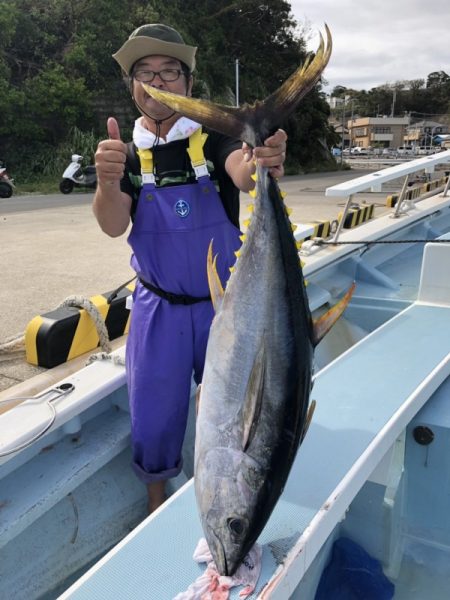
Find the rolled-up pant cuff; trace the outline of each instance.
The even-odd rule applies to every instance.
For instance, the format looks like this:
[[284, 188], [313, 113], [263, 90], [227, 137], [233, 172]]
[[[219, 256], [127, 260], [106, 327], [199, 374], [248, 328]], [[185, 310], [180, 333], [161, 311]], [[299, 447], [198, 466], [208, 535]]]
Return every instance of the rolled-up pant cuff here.
[[132, 467], [135, 473], [140, 480], [145, 484], [149, 484], [158, 481], [165, 480], [176, 477], [180, 473], [182, 469], [183, 464], [183, 460], [181, 458], [176, 467], [159, 472], [155, 473], [150, 473], [146, 471], [139, 465], [135, 462], [132, 462]]

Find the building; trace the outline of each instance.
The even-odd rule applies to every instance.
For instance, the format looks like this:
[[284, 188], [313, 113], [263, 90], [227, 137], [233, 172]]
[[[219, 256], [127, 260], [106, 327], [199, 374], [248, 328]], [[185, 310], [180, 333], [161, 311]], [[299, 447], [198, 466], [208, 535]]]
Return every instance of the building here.
[[436, 136], [435, 135], [434, 142], [436, 142], [443, 149], [450, 149], [450, 134], [441, 134]]
[[380, 117], [362, 117], [356, 118], [347, 122], [347, 127], [349, 132], [350, 144], [351, 147], [394, 148], [404, 145], [404, 138], [410, 121], [410, 117], [391, 117], [384, 116]]
[[406, 129], [404, 140], [405, 145], [416, 146], [430, 146], [434, 145], [434, 138], [435, 136], [448, 133], [448, 128], [447, 126], [437, 122], [427, 120], [423, 120], [410, 125]]

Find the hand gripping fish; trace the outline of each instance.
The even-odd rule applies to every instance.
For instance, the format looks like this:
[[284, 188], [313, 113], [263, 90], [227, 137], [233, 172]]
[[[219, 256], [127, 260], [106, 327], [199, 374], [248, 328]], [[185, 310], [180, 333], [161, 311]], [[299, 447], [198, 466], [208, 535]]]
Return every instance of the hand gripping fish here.
[[[313, 348], [342, 312], [349, 300], [351, 291], [316, 324], [312, 321], [293, 230], [278, 185], [265, 168], [257, 166], [254, 211], [234, 269], [224, 291], [216, 270], [211, 248], [207, 259], [210, 288], [216, 313], [210, 330], [196, 428], [195, 459], [195, 491], [204, 533], [219, 573], [232, 576], [259, 536], [282, 492], [299, 446], [306, 432], [309, 420], [308, 411], [312, 374]], [[146, 92], [157, 100], [196, 121], [253, 145], [261, 145], [318, 80], [331, 55], [331, 36], [327, 27], [327, 47], [322, 39], [315, 57], [300, 68], [273, 94], [263, 102], [240, 108], [221, 106], [167, 93], [144, 84]]]

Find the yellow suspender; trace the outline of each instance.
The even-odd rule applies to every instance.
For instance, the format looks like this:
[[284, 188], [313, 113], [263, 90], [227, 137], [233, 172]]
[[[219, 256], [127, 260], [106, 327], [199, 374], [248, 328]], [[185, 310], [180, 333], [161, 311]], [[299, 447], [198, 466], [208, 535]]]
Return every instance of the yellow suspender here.
[[187, 151], [189, 155], [193, 169], [197, 178], [204, 176], [209, 176], [205, 157], [203, 151], [203, 147], [209, 134], [203, 133], [200, 126], [189, 138], [189, 147]]
[[[189, 138], [189, 146], [187, 150], [197, 179], [202, 176], [209, 176], [205, 157], [203, 151], [203, 146], [209, 134], [202, 133], [202, 129], [200, 126]], [[142, 183], [155, 183], [155, 178], [153, 170], [153, 154], [151, 149], [136, 149], [140, 160], [142, 179]]]
[[155, 183], [155, 178], [153, 170], [153, 152], [149, 149], [137, 149], [137, 153], [139, 157], [140, 161], [142, 178], [142, 183]]

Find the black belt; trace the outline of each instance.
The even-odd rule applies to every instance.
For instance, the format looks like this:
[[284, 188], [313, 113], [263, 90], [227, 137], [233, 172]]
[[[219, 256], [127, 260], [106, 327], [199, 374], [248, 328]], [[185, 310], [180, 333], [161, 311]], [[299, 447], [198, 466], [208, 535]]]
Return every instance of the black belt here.
[[163, 290], [145, 281], [139, 277], [139, 281], [143, 286], [162, 298], [166, 300], [171, 304], [190, 305], [204, 301], [212, 300], [210, 296], [202, 297], [192, 297], [194, 296], [176, 294]]

